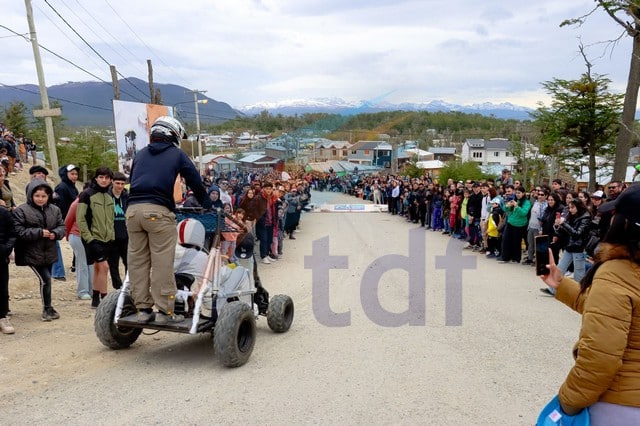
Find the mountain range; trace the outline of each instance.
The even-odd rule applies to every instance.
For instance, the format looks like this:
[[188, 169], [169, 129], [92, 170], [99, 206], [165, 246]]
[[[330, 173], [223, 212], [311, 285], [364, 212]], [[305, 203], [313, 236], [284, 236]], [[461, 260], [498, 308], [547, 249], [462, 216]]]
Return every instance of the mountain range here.
[[479, 104], [463, 105], [448, 103], [442, 100], [437, 100], [421, 103], [404, 103], [376, 102], [369, 101], [349, 102], [339, 98], [316, 98], [314, 99], [295, 99], [276, 102], [263, 102], [244, 106], [237, 109], [248, 115], [254, 115], [266, 110], [273, 114], [289, 115], [316, 112], [333, 113], [345, 115], [353, 115], [363, 113], [372, 113], [384, 111], [411, 111], [450, 112], [455, 111], [472, 114], [478, 114], [506, 119], [526, 120], [531, 118], [529, 114], [533, 109], [515, 105], [508, 102], [497, 104], [487, 102]]
[[[439, 100], [421, 103], [397, 103], [365, 101], [349, 102], [339, 98], [294, 99], [275, 102], [265, 102], [234, 108], [227, 103], [198, 94], [199, 119], [201, 124], [217, 124], [241, 115], [254, 115], [266, 110], [273, 114], [291, 115], [309, 113], [329, 113], [347, 115], [399, 110], [410, 111], [448, 112], [453, 111], [490, 116], [507, 119], [527, 120], [532, 109], [507, 103], [494, 104], [490, 103], [467, 105], [458, 105]], [[109, 83], [95, 82], [70, 82], [48, 87], [49, 103], [59, 102], [67, 124], [71, 126], [113, 126], [112, 101], [114, 97], [113, 87]], [[176, 107], [177, 116], [186, 122], [195, 122], [195, 105], [193, 95], [187, 88], [177, 85], [156, 83], [155, 86], [160, 92], [163, 104]], [[29, 110], [40, 108], [41, 104], [38, 86], [31, 84], [10, 86], [0, 86], [0, 106], [7, 106], [13, 102], [23, 102]], [[150, 102], [148, 82], [134, 78], [119, 79], [121, 101]]]
[[[70, 82], [51, 86], [47, 89], [50, 105], [57, 101], [61, 104], [62, 112], [67, 124], [71, 126], [113, 126], [113, 118], [112, 101], [114, 97], [114, 90], [110, 84], [98, 82]], [[155, 84], [155, 88], [159, 90], [164, 105], [175, 106], [178, 117], [187, 122], [195, 122], [195, 104], [193, 95], [186, 87], [170, 84]], [[6, 106], [10, 103], [19, 101], [24, 103], [29, 109], [40, 108], [42, 104], [38, 86], [31, 84], [10, 86], [0, 86], [0, 106]], [[200, 94], [197, 98], [208, 102], [198, 104], [200, 123], [220, 123], [233, 118], [241, 113], [226, 103], [217, 101]], [[134, 78], [119, 80], [120, 92], [120, 100], [135, 102], [150, 102], [148, 82]]]

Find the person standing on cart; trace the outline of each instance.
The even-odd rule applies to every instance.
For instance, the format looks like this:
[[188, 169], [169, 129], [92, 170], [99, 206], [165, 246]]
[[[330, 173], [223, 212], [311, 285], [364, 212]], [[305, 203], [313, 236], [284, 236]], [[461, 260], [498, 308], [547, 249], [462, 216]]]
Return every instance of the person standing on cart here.
[[152, 308], [154, 303], [158, 310], [155, 315], [155, 322], [160, 324], [183, 321], [183, 317], [174, 313], [176, 286], [173, 268], [177, 237], [174, 194], [173, 190], [178, 174], [184, 179], [200, 204], [204, 202], [207, 194], [198, 171], [190, 159], [179, 147], [180, 140], [187, 137], [186, 131], [180, 122], [173, 117], [163, 116], [155, 120], [150, 129], [150, 142], [148, 146], [139, 151], [133, 161], [130, 178], [129, 204], [126, 213], [126, 222], [129, 239], [128, 252], [128, 267], [132, 295], [137, 311], [138, 322], [146, 323], [154, 319]]

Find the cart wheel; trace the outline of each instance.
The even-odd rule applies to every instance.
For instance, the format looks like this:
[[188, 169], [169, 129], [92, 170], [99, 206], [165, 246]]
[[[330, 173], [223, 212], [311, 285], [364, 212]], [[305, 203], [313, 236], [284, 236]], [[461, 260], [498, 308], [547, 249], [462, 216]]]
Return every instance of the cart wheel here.
[[280, 294], [272, 297], [269, 306], [267, 313], [267, 319], [268, 325], [275, 333], [283, 333], [289, 330], [294, 318], [294, 305], [292, 300], [289, 296]]
[[[112, 349], [121, 349], [126, 348], [135, 342], [143, 330], [139, 328], [120, 327], [114, 324], [115, 312], [120, 290], [108, 294], [106, 298], [101, 301], [97, 308], [94, 323], [94, 329], [99, 340], [106, 346]], [[123, 317], [136, 313], [135, 307], [130, 296], [125, 296], [121, 317]]]
[[251, 355], [254, 346], [256, 335], [256, 330], [255, 319], [253, 311], [245, 302], [235, 301], [227, 304], [223, 307], [215, 325], [214, 332], [214, 352], [220, 359], [223, 365], [227, 367], [237, 367], [246, 363]]

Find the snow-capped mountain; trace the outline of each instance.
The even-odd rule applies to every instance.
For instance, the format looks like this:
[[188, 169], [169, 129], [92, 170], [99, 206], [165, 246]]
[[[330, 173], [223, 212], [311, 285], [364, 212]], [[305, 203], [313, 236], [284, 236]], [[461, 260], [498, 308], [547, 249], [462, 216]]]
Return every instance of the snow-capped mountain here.
[[402, 110], [407, 111], [425, 111], [434, 112], [441, 111], [445, 112], [456, 111], [467, 113], [476, 113], [488, 116], [492, 115], [499, 118], [524, 120], [530, 118], [529, 113], [532, 109], [512, 104], [508, 102], [497, 104], [488, 102], [468, 105], [451, 104], [442, 100], [437, 100], [421, 103], [400, 103], [396, 104], [384, 101], [380, 102], [370, 101], [349, 102], [339, 98], [316, 98], [312, 99], [291, 99], [274, 102], [261, 102], [236, 108], [246, 114], [253, 115], [266, 110], [273, 114], [291, 115], [316, 112], [335, 113], [348, 115], [371, 112]]

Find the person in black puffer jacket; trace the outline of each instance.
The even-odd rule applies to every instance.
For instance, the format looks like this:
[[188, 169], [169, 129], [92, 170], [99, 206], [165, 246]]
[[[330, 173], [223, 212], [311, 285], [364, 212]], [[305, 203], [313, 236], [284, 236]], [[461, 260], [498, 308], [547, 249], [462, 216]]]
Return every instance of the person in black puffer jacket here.
[[565, 206], [562, 204], [560, 196], [554, 192], [549, 195], [547, 199], [547, 206], [540, 220], [541, 226], [540, 230], [542, 235], [548, 235], [549, 237], [550, 245], [556, 264], [559, 262], [559, 253], [565, 239], [567, 238], [559, 238], [554, 228], [554, 226], [557, 215], [562, 214]]
[[12, 215], [9, 210], [0, 207], [0, 332], [7, 334], [13, 334], [15, 331], [8, 318], [9, 308], [9, 256], [13, 249], [16, 239]]
[[580, 282], [585, 274], [585, 248], [591, 222], [591, 216], [586, 207], [577, 197], [568, 203], [569, 213], [566, 219], [561, 218], [556, 220], [554, 224], [554, 229], [560, 234], [564, 234], [568, 235], [568, 242], [564, 248], [564, 252], [558, 265], [559, 269], [565, 274], [572, 262], [574, 267], [574, 280]]
[[15, 261], [17, 266], [30, 266], [39, 280], [43, 306], [42, 321], [49, 321], [60, 318], [59, 313], [52, 307], [51, 284], [51, 274], [52, 266], [57, 259], [56, 241], [62, 239], [65, 235], [66, 230], [60, 209], [51, 202], [53, 195], [53, 190], [47, 183], [36, 178], [27, 187], [27, 203], [20, 205], [14, 210], [13, 219], [17, 239], [15, 247]]

